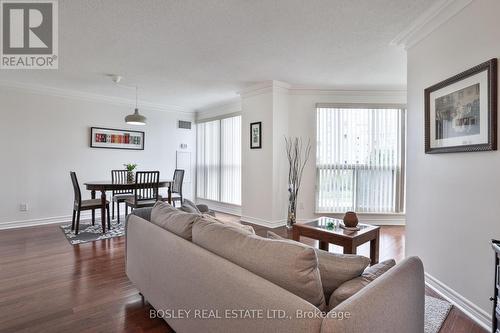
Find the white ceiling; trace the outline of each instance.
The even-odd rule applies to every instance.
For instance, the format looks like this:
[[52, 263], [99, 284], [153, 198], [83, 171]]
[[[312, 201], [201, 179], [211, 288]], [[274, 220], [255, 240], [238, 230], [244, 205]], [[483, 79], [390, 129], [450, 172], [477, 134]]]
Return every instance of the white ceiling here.
[[267, 80], [280, 80], [296, 85], [338, 89], [406, 89], [406, 58], [404, 49], [388, 45], [390, 41], [437, 0], [167, 0], [91, 0], [87, 1], [59, 0], [59, 70], [0, 70], [0, 80], [28, 84], [36, 84], [122, 98], [134, 98], [134, 91], [115, 86], [105, 74], [116, 73], [124, 76], [123, 84], [140, 86], [140, 99], [148, 102], [196, 109], [236, 97], [236, 92], [256, 82]]

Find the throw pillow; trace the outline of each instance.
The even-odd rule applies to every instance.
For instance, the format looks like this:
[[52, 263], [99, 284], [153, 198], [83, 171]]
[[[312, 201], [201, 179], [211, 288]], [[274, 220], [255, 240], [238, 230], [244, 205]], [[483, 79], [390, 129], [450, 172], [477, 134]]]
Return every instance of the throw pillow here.
[[380, 276], [386, 272], [395, 265], [394, 259], [390, 259], [379, 263], [370, 267], [365, 270], [361, 276], [348, 281], [344, 283], [334, 291], [329, 299], [329, 305], [328, 303], [329, 311], [359, 291]]
[[185, 212], [190, 213], [197, 214], [201, 214], [201, 213], [197, 206], [191, 201], [187, 199], [184, 199], [182, 203], [182, 205], [179, 209]]
[[183, 238], [192, 241], [192, 231], [193, 223], [199, 219], [201, 215], [188, 213], [179, 210], [167, 203], [158, 200], [152, 209], [151, 214], [151, 222]]
[[[315, 248], [316, 253], [318, 258], [319, 268], [323, 289], [326, 299], [328, 299], [335, 289], [336, 289], [345, 282], [360, 276], [368, 265], [370, 264], [370, 259], [366, 257], [357, 255], [350, 255], [333, 253]], [[279, 239], [295, 242], [295, 241], [284, 238], [268, 230], [267, 235], [268, 238]]]
[[310, 246], [296, 242], [288, 242], [263, 238], [237, 226], [206, 221], [198, 221], [193, 227], [193, 242], [198, 245], [266, 279], [311, 303], [323, 311], [327, 308], [321, 282], [316, 254]]

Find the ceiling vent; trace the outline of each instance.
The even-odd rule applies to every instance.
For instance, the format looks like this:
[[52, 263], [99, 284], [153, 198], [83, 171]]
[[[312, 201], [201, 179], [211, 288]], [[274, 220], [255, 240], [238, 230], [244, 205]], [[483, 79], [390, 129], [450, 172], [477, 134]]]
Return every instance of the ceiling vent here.
[[190, 121], [185, 121], [179, 120], [178, 123], [178, 128], [183, 129], [189, 129], [190, 131], [192, 124]]

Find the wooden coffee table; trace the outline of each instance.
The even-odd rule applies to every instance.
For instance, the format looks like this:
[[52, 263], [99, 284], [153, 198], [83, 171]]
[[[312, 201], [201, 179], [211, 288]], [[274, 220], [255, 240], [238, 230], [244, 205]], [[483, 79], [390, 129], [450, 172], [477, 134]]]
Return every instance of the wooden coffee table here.
[[342, 220], [325, 217], [320, 218], [306, 223], [293, 225], [293, 239], [299, 242], [301, 236], [315, 239], [319, 241], [319, 248], [328, 251], [328, 247], [329, 243], [344, 247], [344, 254], [356, 254], [358, 246], [370, 241], [370, 256], [372, 265], [378, 263], [379, 259], [379, 243], [380, 227], [366, 224], [358, 224], [360, 231], [351, 231], [341, 228]]

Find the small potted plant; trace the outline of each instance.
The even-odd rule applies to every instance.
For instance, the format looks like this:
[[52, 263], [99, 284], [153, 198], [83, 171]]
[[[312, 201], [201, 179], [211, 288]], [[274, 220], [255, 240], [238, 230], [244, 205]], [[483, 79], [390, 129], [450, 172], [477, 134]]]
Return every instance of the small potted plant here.
[[134, 170], [136, 169], [137, 165], [138, 164], [134, 164], [130, 163], [131, 164], [124, 164], [125, 167], [127, 171], [127, 182], [131, 183], [134, 182]]

